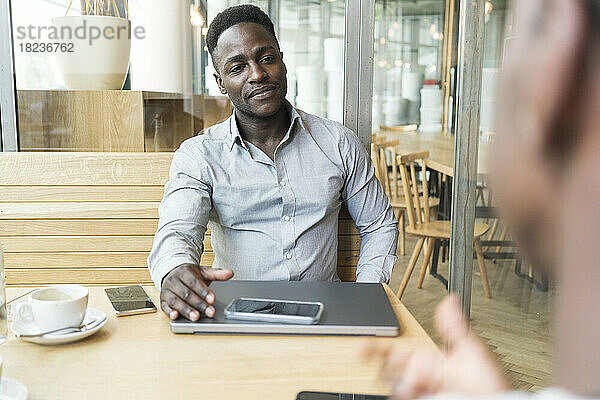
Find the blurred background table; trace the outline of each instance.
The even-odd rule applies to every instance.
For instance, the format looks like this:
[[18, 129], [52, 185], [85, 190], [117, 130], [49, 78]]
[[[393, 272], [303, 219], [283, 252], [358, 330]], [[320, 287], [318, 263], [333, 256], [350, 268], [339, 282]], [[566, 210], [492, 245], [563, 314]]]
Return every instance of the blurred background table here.
[[[429, 151], [428, 167], [449, 176], [453, 177], [454, 147], [454, 135], [445, 135], [441, 132], [406, 132], [391, 130], [381, 130], [375, 133], [376, 137], [383, 137], [387, 140], [399, 140], [397, 148], [398, 154], [413, 153], [423, 151]], [[479, 179], [485, 178], [489, 172], [489, 166], [490, 142], [481, 139], [479, 143], [478, 172]]]

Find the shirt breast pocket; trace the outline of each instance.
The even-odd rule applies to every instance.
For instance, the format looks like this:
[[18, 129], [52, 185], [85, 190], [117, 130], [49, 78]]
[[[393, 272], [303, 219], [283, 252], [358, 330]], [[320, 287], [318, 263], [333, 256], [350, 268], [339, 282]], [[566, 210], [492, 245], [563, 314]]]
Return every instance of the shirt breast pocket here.
[[249, 181], [243, 182], [237, 182], [231, 185], [220, 185], [215, 189], [213, 187], [213, 206], [219, 218], [219, 223], [223, 226], [234, 229], [249, 229], [253, 230], [257, 228], [257, 223], [263, 223], [271, 221], [281, 213], [281, 199], [275, 185], [265, 182]]
[[311, 174], [306, 174], [301, 177], [302, 186], [298, 191], [298, 197], [297, 208], [306, 208], [307, 211], [326, 214], [340, 205], [341, 201], [341, 193], [344, 183], [344, 181], [340, 171], [334, 168], [322, 168], [321, 170], [315, 171]]

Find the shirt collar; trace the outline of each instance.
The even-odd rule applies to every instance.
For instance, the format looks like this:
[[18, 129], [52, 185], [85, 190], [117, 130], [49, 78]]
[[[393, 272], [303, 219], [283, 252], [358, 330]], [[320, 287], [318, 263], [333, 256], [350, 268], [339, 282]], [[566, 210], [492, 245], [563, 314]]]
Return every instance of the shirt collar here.
[[[235, 109], [234, 107], [232, 114], [229, 118], [230, 134], [229, 150], [232, 151], [234, 145], [238, 141], [247, 151], [248, 149], [241, 137], [238, 126], [235, 116]], [[286, 137], [289, 137], [293, 129], [296, 122], [296, 120], [301, 128], [305, 129], [303, 121], [300, 115], [296, 109], [286, 99], [285, 104], [291, 122], [287, 132]]]

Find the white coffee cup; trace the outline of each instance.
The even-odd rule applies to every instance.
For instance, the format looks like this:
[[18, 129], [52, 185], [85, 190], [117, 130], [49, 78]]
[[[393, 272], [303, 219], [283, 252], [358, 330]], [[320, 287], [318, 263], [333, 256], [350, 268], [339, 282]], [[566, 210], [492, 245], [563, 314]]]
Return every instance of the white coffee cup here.
[[28, 301], [18, 305], [16, 311], [16, 315], [25, 321], [34, 321], [41, 331], [49, 331], [64, 328], [81, 326], [86, 313], [89, 293], [86, 287], [75, 285], [57, 285], [36, 290], [28, 296]]

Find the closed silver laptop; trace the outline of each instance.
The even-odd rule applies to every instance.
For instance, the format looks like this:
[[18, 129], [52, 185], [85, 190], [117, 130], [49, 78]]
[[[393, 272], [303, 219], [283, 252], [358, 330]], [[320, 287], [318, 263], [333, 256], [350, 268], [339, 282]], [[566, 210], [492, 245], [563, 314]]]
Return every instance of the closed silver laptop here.
[[[170, 322], [172, 331], [176, 333], [220, 334], [283, 334], [338, 335], [398, 336], [400, 327], [383, 285], [374, 283], [327, 282], [245, 281], [232, 280], [223, 282], [213, 282], [210, 287], [215, 293], [217, 299], [215, 303], [216, 314], [214, 318], [203, 317], [198, 321], [192, 321], [182, 318]], [[233, 300], [240, 297], [261, 298], [285, 300], [314, 301], [323, 303], [324, 307], [319, 323], [314, 325], [301, 325], [238, 321], [225, 318], [224, 309]]]

